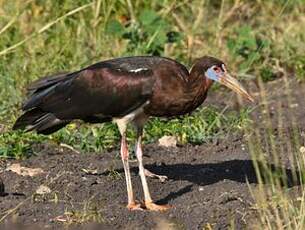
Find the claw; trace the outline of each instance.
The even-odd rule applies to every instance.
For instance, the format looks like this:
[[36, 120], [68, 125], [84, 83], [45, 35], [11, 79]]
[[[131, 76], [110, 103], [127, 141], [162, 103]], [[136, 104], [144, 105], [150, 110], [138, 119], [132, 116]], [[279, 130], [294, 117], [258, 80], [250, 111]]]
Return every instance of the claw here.
[[169, 179], [168, 178], [168, 177], [164, 175], [161, 175], [155, 174], [146, 169], [144, 169], [144, 172], [145, 176], [153, 178], [158, 178], [160, 181], [161, 182], [163, 183], [164, 182]]
[[131, 211], [143, 211], [143, 207], [142, 209], [141, 204], [134, 202], [132, 203], [131, 203], [127, 205], [127, 209]]
[[166, 211], [171, 208], [171, 206], [167, 204], [165, 205], [158, 205], [150, 201], [151, 202], [145, 202], [145, 206], [147, 210], [154, 211], [162, 212]]

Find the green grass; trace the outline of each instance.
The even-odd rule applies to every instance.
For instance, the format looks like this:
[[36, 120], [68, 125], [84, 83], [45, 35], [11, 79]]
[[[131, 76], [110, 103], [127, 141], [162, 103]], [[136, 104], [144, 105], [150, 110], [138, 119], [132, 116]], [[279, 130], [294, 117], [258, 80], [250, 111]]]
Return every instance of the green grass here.
[[[10, 131], [12, 124], [21, 112], [19, 108], [25, 96], [27, 84], [36, 79], [47, 74], [65, 70], [75, 70], [98, 61], [114, 57], [133, 55], [162, 55], [176, 58], [188, 65], [194, 58], [208, 54], [207, 45], [202, 46], [200, 54], [194, 55], [190, 52], [196, 45], [192, 48], [186, 43], [190, 37], [203, 37], [196, 30], [201, 28], [198, 21], [194, 26], [185, 17], [195, 10], [191, 4], [183, 3], [170, 5], [167, 1], [160, 1], [154, 4], [147, 1], [139, 1], [130, 6], [124, 1], [50, 1], [43, 1], [13, 2], [7, 1], [1, 1], [0, 46], [0, 76], [1, 96], [0, 113], [0, 121], [2, 129], [0, 136], [0, 156], [21, 158], [33, 154], [32, 144], [52, 141], [58, 144], [63, 143], [70, 145], [84, 152], [94, 152], [114, 147], [119, 137], [117, 130], [112, 124], [105, 124], [98, 126], [71, 126], [49, 137], [40, 136], [35, 134], [23, 134]], [[198, 112], [193, 116], [168, 122], [160, 119], [154, 119], [146, 129], [146, 141], [151, 142], [165, 134], [178, 136], [181, 143], [201, 143], [224, 130], [231, 128], [238, 118], [233, 115], [221, 114], [221, 108], [209, 108]], [[212, 5], [205, 5], [209, 8], [213, 8], [213, 13], [217, 19], [217, 9]], [[216, 50], [210, 53], [216, 55], [219, 50], [216, 45]], [[190, 26], [190, 31], [181, 25]], [[202, 2], [198, 1], [195, 5], [199, 6]], [[207, 28], [206, 32], [214, 32]]]
[[[269, 133], [266, 135], [254, 127], [247, 132], [249, 150], [253, 160], [256, 173], [259, 182], [257, 187], [253, 187], [249, 186], [250, 191], [255, 202], [252, 208], [257, 212], [257, 218], [253, 223], [253, 229], [283, 229], [300, 230], [304, 228], [305, 214], [305, 198], [304, 193], [305, 171], [304, 151], [301, 143], [304, 141], [301, 134], [294, 128], [288, 133], [282, 133], [280, 126], [273, 126], [269, 122], [265, 130]], [[276, 132], [275, 129], [280, 130], [280, 133]], [[265, 140], [262, 136], [268, 137]], [[268, 146], [269, 150], [265, 147]]]
[[[10, 131], [12, 124], [20, 113], [20, 105], [25, 96], [26, 85], [38, 78], [53, 72], [75, 70], [98, 61], [115, 57], [133, 55], [160, 55], [172, 57], [190, 66], [195, 58], [208, 54], [220, 57], [225, 60], [233, 73], [243, 79], [252, 79], [254, 75], [261, 76], [264, 81], [272, 80], [277, 76], [278, 64], [286, 70], [294, 70], [299, 80], [303, 79], [304, 53], [298, 46], [304, 39], [304, 32], [300, 34], [300, 21], [304, 18], [299, 14], [304, 8], [301, 1], [278, 2], [224, 1], [217, 3], [198, 1], [189, 2], [149, 1], [115, 1], [86, 0], [66, 1], [11, 1], [1, 0], [0, 5], [0, 59], [0, 84], [1, 88], [0, 119], [2, 133], [0, 137], [0, 156], [19, 158], [33, 154], [31, 144], [52, 141], [56, 143], [65, 143], [85, 152], [91, 152], [113, 147], [119, 138], [116, 128], [110, 124], [104, 124], [99, 126], [73, 125], [49, 137], [45, 137], [32, 134], [23, 134]], [[207, 108], [196, 112], [194, 116], [173, 120], [169, 122], [157, 119], [149, 123], [146, 129], [146, 142], [152, 142], [165, 134], [178, 136], [181, 143], [189, 142], [199, 144], [218, 135], [225, 130], [236, 130], [246, 117], [244, 113], [236, 116], [221, 113], [221, 108]], [[284, 20], [291, 25], [288, 31]], [[296, 66], [289, 60], [295, 60]], [[277, 62], [282, 61], [285, 65]]]
[[[114, 123], [108, 123], [88, 126], [88, 125], [78, 123], [69, 125], [65, 128], [50, 136], [46, 136], [28, 133], [10, 131], [0, 134], [0, 156], [8, 158], [23, 158], [35, 153], [31, 146], [34, 144], [42, 143], [57, 144], [57, 145], [64, 144], [71, 146], [76, 149], [83, 152], [97, 152], [106, 149], [114, 148], [118, 146], [119, 138], [119, 133]], [[147, 143], [154, 142], [165, 135], [177, 136], [180, 145], [188, 143], [199, 144], [217, 137], [224, 137], [235, 131], [240, 130], [243, 125], [248, 122], [249, 110], [243, 110], [238, 114], [232, 111], [225, 115], [213, 107], [198, 109], [193, 115], [169, 120], [167, 119], [154, 118], [145, 126], [144, 141]], [[130, 141], [135, 141], [135, 132], [130, 128], [128, 135]]]

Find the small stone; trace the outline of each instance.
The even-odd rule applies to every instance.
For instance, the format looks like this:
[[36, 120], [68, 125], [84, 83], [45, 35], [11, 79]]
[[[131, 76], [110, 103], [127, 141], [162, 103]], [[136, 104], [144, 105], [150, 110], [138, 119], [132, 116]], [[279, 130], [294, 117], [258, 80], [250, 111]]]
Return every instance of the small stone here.
[[42, 195], [46, 194], [51, 193], [51, 189], [47, 186], [43, 185], [40, 185], [36, 191], [36, 194]]
[[97, 175], [98, 173], [97, 169], [87, 169], [84, 168], [80, 170], [82, 170], [82, 171], [89, 175]]
[[17, 173], [19, 175], [24, 176], [28, 176], [32, 177], [43, 173], [44, 171], [40, 168], [30, 168], [21, 166], [19, 163], [16, 163], [11, 165], [5, 170], [10, 171]]
[[198, 188], [199, 191], [204, 191], [204, 187], [203, 186], [199, 186], [199, 190]]
[[158, 140], [159, 144], [159, 146], [170, 147], [176, 147], [177, 145], [177, 138], [174, 136], [164, 136], [162, 137]]
[[293, 103], [295, 104], [291, 104], [290, 107], [291, 108], [297, 108], [299, 106], [298, 103]]
[[305, 147], [303, 146], [300, 147], [300, 152], [303, 154], [305, 154]]

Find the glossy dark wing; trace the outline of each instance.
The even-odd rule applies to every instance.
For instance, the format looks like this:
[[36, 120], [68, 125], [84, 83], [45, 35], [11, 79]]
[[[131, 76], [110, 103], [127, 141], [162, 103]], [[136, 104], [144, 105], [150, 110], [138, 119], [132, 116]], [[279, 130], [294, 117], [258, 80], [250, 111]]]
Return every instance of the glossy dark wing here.
[[27, 88], [29, 91], [34, 93], [35, 91], [40, 90], [41, 90], [64, 79], [65, 78], [67, 78], [68, 72], [61, 72], [59, 73], [58, 73], [46, 76], [39, 79], [31, 83]]
[[58, 119], [80, 119], [87, 116], [96, 115], [115, 117], [125, 115], [137, 108], [147, 101], [151, 95], [154, 81], [153, 75], [151, 70], [135, 72], [127, 72], [123, 70], [115, 69], [105, 68], [86, 69], [71, 75], [71, 74], [64, 78], [54, 84], [49, 84], [46, 88], [41, 86], [37, 89], [29, 100], [25, 104], [23, 109], [28, 110], [32, 108], [39, 107], [41, 110], [53, 113]]
[[26, 112], [17, 120], [13, 128], [16, 129], [36, 130], [40, 133], [51, 133], [64, 126], [74, 119], [82, 119], [89, 122], [102, 122], [111, 120], [112, 117], [121, 117], [131, 112], [142, 105], [149, 100], [152, 94], [155, 79], [150, 65], [140, 66], [138, 62], [123, 59], [118, 61], [109, 61], [98, 63], [76, 72], [68, 74], [61, 74], [44, 78], [33, 83], [29, 88], [31, 95], [29, 99], [24, 103], [23, 108]]

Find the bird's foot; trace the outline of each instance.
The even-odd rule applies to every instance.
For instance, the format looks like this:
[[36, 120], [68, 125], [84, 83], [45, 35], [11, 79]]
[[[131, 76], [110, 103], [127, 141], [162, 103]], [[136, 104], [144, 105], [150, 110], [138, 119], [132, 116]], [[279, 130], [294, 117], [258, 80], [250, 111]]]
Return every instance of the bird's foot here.
[[170, 207], [171, 209], [171, 206], [167, 204], [165, 205], [158, 205], [152, 202], [153, 201], [147, 201], [149, 202], [145, 202], [145, 206], [147, 210], [154, 211], [164, 212], [165, 211], [169, 209]]
[[143, 211], [143, 208], [142, 208], [140, 203], [132, 202], [127, 205], [127, 209], [131, 211]]
[[161, 175], [155, 174], [146, 169], [144, 169], [144, 172], [145, 176], [153, 178], [158, 178], [160, 181], [161, 182], [163, 183], [164, 182], [169, 179], [168, 178], [168, 177], [164, 175]]

